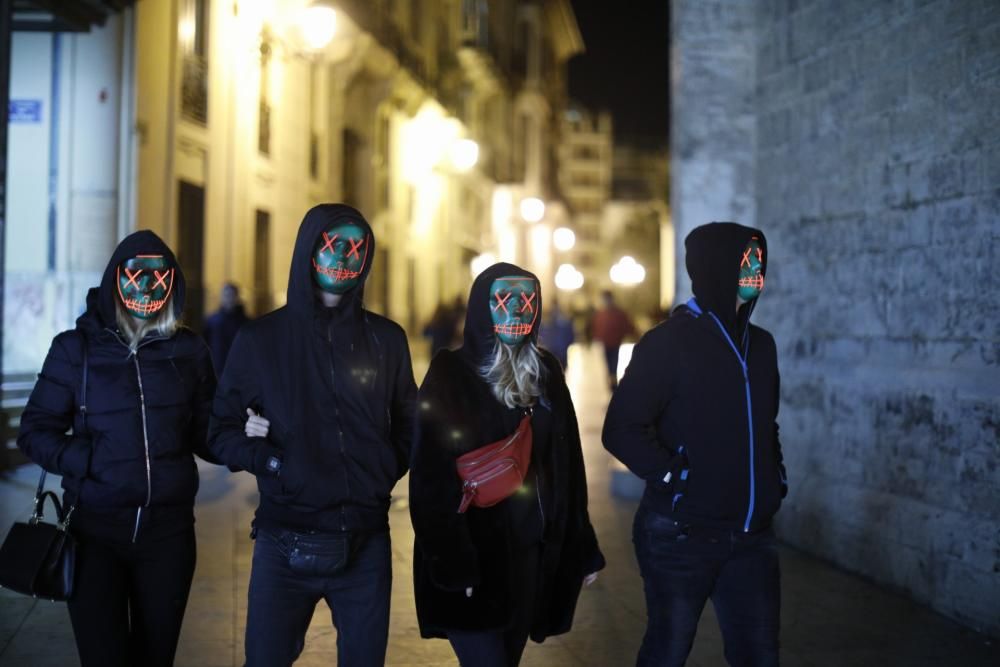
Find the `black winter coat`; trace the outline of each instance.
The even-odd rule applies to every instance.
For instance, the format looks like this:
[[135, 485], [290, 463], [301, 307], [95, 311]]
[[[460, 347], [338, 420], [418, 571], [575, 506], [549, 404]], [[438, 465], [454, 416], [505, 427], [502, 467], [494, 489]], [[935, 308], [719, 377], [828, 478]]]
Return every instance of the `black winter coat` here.
[[[193, 505], [198, 486], [198, 475], [193, 453], [214, 462], [205, 445], [215, 379], [209, 351], [203, 340], [185, 327], [169, 337], [151, 333], [141, 341], [134, 355], [118, 331], [115, 318], [116, 267], [125, 259], [140, 254], [163, 254], [176, 264], [171, 251], [154, 233], [142, 230], [125, 238], [115, 251], [103, 275], [101, 285], [88, 293], [86, 311], [80, 316], [75, 329], [61, 333], [53, 341], [21, 419], [18, 444], [25, 454], [48, 471], [60, 475], [67, 500], [79, 499], [72, 525], [118, 541], [183, 529], [193, 523]], [[177, 269], [172, 304], [178, 316], [184, 305], [184, 278]], [[86, 397], [82, 396], [84, 350], [89, 358]], [[86, 404], [86, 426], [79, 407]]]
[[766, 239], [761, 231], [731, 223], [715, 223], [697, 228], [688, 236], [686, 261], [695, 298], [676, 309], [670, 318], [641, 337], [625, 374], [610, 403], [603, 431], [604, 446], [647, 483], [643, 502], [682, 522], [728, 530], [754, 532], [769, 525], [784, 495], [785, 479], [777, 422], [779, 383], [775, 343], [769, 332], [748, 322], [757, 298], [736, 309], [736, 293], [741, 253], [753, 235], [758, 237], [766, 253]]
[[[215, 399], [209, 437], [212, 451], [233, 470], [247, 470], [256, 476], [261, 500], [255, 516], [258, 524], [306, 530], [371, 531], [387, 529], [391, 490], [408, 469], [416, 389], [405, 331], [393, 321], [363, 309], [362, 285], [343, 295], [338, 307], [323, 308], [315, 294], [311, 263], [315, 242], [332, 223], [353, 222], [368, 230], [368, 258], [375, 257], [374, 234], [360, 213], [346, 205], [322, 204], [308, 211], [300, 227], [291, 264], [287, 305], [243, 326], [235, 339]], [[248, 407], [271, 421], [267, 439], [245, 436]], [[265, 465], [270, 456], [281, 459], [281, 471], [276, 477]], [[372, 266], [370, 260], [365, 266], [362, 281]]]
[[[475, 369], [494, 337], [489, 328], [488, 289], [494, 278], [503, 275], [531, 275], [516, 266], [500, 264], [480, 274], [472, 288], [462, 348], [456, 352], [441, 350], [433, 359], [418, 396], [418, 427], [411, 460], [410, 505], [415, 534], [414, 583], [419, 626], [423, 638], [446, 637], [449, 630], [494, 630], [508, 627], [511, 621], [510, 592], [522, 585], [511, 580], [511, 552], [520, 547], [518, 514], [509, 505], [513, 497], [489, 508], [470, 507], [465, 514], [457, 514], [462, 491], [455, 467], [456, 457], [514, 432], [522, 412], [504, 407]], [[552, 414], [549, 442], [535, 442], [529, 478], [538, 475], [537, 495], [544, 514], [541, 572], [531, 636], [536, 642], [569, 631], [584, 576], [602, 569], [605, 563], [589, 519], [585, 470], [577, 422], [572, 401], [557, 359], [543, 351], [545, 371], [544, 398]], [[476, 589], [471, 599], [464, 594], [466, 586]]]

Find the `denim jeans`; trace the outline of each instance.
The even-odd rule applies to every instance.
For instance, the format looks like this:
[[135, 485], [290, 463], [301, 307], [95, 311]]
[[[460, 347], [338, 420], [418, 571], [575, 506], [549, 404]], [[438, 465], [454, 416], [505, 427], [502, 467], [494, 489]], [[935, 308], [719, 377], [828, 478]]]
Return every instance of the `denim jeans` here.
[[644, 585], [648, 614], [648, 625], [637, 660], [639, 666], [679, 666], [684, 664], [691, 649], [701, 613], [707, 600], [712, 599], [723, 637], [725, 657], [730, 665], [778, 665], [778, 645], [780, 602], [780, 573], [774, 534], [770, 528], [755, 534], [707, 529], [683, 525], [640, 504], [634, 523], [633, 538]]
[[325, 535], [318, 533], [299, 533], [292, 531], [258, 529], [254, 549], [248, 597], [248, 615], [245, 643], [247, 667], [278, 667], [291, 665], [303, 650], [306, 633], [318, 601], [325, 600], [331, 612], [332, 622], [337, 631], [338, 664], [353, 667], [384, 665], [388, 633], [390, 596], [392, 576], [389, 533], [385, 532], [363, 536], [363, 541], [354, 552], [346, 568], [334, 574], [304, 574], [292, 571], [289, 565], [289, 554], [297, 547], [301, 550], [303, 541], [322, 544]]

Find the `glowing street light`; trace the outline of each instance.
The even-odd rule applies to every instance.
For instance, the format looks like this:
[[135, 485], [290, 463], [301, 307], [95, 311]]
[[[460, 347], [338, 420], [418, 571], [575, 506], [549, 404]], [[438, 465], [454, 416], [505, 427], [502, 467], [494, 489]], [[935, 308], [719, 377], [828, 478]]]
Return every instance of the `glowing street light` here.
[[298, 19], [299, 29], [308, 48], [318, 51], [326, 47], [333, 38], [336, 31], [336, 11], [323, 0], [315, 0], [300, 12]]
[[559, 227], [553, 231], [553, 243], [556, 249], [562, 251], [569, 251], [575, 244], [576, 239], [575, 234], [571, 229], [564, 227]]
[[545, 212], [545, 205], [543, 201], [535, 197], [529, 197], [521, 200], [520, 205], [520, 209], [521, 217], [526, 221], [530, 223], [536, 223], [543, 219]]
[[609, 274], [612, 281], [617, 284], [625, 286], [633, 286], [643, 282], [645, 275], [645, 269], [633, 257], [626, 255], [621, 258], [618, 262], [611, 267]]
[[479, 147], [477, 143], [470, 139], [462, 139], [454, 142], [451, 146], [449, 152], [451, 162], [455, 169], [461, 172], [466, 172], [472, 169], [476, 165], [479, 155]]
[[490, 253], [483, 253], [473, 258], [470, 263], [470, 268], [473, 279], [483, 271], [496, 262], [495, 256]]
[[572, 265], [567, 263], [559, 266], [554, 278], [556, 287], [562, 290], [570, 291], [578, 289], [584, 284], [584, 279], [583, 274]]

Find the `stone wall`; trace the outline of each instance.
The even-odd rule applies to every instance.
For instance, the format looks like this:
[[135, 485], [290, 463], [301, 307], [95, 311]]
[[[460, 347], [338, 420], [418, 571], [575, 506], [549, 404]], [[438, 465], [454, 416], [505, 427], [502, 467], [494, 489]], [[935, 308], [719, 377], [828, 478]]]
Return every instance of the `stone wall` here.
[[[777, 337], [782, 378], [781, 432], [792, 490], [777, 520], [784, 540], [906, 593], [975, 628], [1000, 635], [1000, 289], [1000, 3], [983, 0], [764, 0], [754, 4], [754, 119], [752, 215], [739, 220], [763, 227], [769, 239], [769, 282], [755, 318]], [[674, 2], [678, 31], [710, 5], [743, 15], [742, 2]], [[673, 126], [692, 124], [692, 108], [717, 106], [712, 97], [695, 97], [681, 81]], [[684, 206], [685, 191], [674, 189], [674, 209]], [[675, 171], [685, 168], [684, 157], [674, 149]], [[688, 51], [682, 34], [674, 47]]]

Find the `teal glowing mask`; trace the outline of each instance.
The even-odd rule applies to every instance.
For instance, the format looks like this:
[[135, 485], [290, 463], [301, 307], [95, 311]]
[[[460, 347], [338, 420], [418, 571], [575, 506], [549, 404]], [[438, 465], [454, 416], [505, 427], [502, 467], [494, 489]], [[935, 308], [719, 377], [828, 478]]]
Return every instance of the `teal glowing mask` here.
[[351, 290], [359, 283], [369, 259], [370, 235], [359, 225], [347, 222], [334, 225], [323, 232], [317, 241], [312, 258], [313, 274], [315, 282], [323, 291], [334, 294], [342, 294]]
[[139, 255], [122, 262], [117, 269], [117, 279], [118, 293], [122, 304], [130, 315], [145, 320], [155, 318], [166, 305], [174, 287], [175, 269], [166, 257], [159, 255]]
[[757, 237], [753, 237], [743, 251], [740, 266], [738, 285], [738, 297], [744, 301], [749, 301], [759, 296], [764, 286], [763, 268], [764, 264], [763, 251]]
[[494, 333], [499, 340], [507, 345], [518, 346], [534, 331], [539, 309], [539, 286], [533, 278], [525, 276], [510, 276], [495, 279], [490, 288], [490, 304]]

